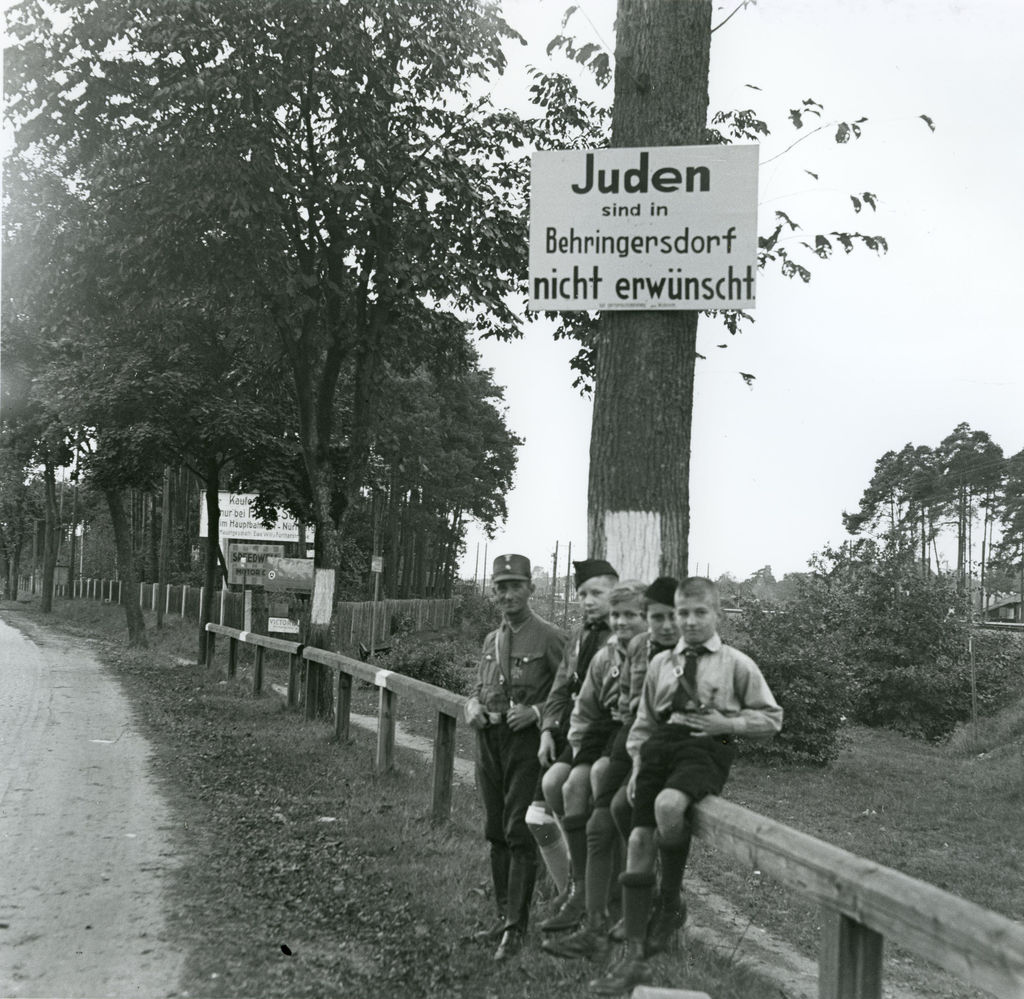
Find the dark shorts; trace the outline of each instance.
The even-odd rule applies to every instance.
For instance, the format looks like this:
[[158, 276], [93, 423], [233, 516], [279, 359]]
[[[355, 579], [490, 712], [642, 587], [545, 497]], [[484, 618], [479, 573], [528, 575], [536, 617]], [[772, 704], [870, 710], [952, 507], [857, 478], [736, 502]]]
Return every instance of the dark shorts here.
[[591, 764], [597, 761], [600, 757], [608, 755], [621, 728], [622, 724], [609, 718], [590, 723], [583, 734], [579, 749], [572, 758], [572, 765]]
[[693, 737], [685, 726], [665, 724], [659, 726], [641, 747], [639, 768], [633, 806], [633, 827], [656, 827], [654, 804], [659, 791], [669, 788], [682, 792], [694, 803], [711, 794], [721, 794], [737, 749], [727, 737]]
[[601, 755], [606, 755], [609, 761], [595, 794], [593, 808], [609, 808], [615, 794], [628, 780], [632, 771], [632, 761], [625, 748], [626, 740], [629, 733], [629, 725], [620, 725], [618, 730], [610, 740], [607, 752]]

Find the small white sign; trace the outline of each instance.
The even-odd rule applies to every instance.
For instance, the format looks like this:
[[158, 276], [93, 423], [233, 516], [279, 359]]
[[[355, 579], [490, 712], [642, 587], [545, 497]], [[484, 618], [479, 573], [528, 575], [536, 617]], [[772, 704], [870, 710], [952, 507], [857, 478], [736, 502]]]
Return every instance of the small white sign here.
[[371, 572], [375, 573], [379, 573], [383, 572], [383, 558], [380, 556], [373, 556], [371, 559]]
[[268, 617], [268, 631], [275, 632], [281, 634], [299, 634], [299, 624], [286, 617]]
[[755, 145], [692, 146], [539, 151], [532, 157], [529, 262], [529, 309], [537, 311], [676, 309], [680, 310], [747, 309], [754, 307], [757, 264], [757, 178], [759, 147]]

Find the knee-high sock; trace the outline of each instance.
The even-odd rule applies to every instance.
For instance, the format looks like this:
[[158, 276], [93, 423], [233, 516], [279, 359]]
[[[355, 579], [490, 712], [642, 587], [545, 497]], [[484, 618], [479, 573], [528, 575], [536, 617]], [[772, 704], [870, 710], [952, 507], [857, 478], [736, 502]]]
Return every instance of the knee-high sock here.
[[562, 820], [562, 827], [568, 847], [571, 866], [571, 876], [576, 890], [584, 889], [587, 864], [587, 815], [566, 815]]
[[608, 903], [613, 878], [614, 863], [617, 850], [618, 832], [608, 808], [596, 808], [592, 813], [586, 827], [587, 844], [586, 891], [588, 922], [593, 926], [598, 925], [604, 918]]
[[621, 874], [619, 879], [622, 889], [624, 924], [627, 941], [634, 944], [639, 942], [641, 946], [646, 936], [654, 895], [656, 879], [653, 872], [627, 872]]
[[569, 853], [565, 840], [554, 816], [540, 805], [535, 803], [530, 805], [526, 814], [526, 823], [539, 848], [542, 859], [559, 893], [564, 892], [568, 884], [570, 867]]
[[691, 840], [691, 830], [689, 822], [687, 821], [682, 839], [674, 843], [665, 843], [658, 834], [658, 850], [661, 869], [660, 901], [664, 909], [678, 909], [683, 876], [689, 853]]

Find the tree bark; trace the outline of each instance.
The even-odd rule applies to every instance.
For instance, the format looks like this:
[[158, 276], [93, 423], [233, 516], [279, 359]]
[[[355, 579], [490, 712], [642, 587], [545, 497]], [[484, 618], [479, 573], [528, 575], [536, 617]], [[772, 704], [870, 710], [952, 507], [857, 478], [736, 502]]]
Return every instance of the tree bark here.
[[212, 620], [212, 610], [220, 549], [219, 528], [219, 477], [220, 467], [216, 460], [209, 458], [205, 464], [205, 497], [208, 527], [207, 547], [204, 568], [204, 580], [199, 618], [197, 665], [206, 662], [207, 639], [206, 624]]
[[139, 583], [134, 559], [132, 558], [130, 525], [125, 511], [121, 492], [116, 488], [104, 488], [104, 494], [108, 504], [119, 562], [121, 566], [121, 579], [125, 596], [123, 603], [128, 631], [128, 645], [135, 647], [147, 647], [144, 616], [138, 601]]
[[[609, 559], [623, 578], [651, 579], [660, 574], [686, 575], [688, 563], [689, 503], [689, 470], [698, 311], [605, 311], [600, 320], [592, 425], [588, 505], [589, 555]], [[704, 144], [706, 135], [711, 18], [711, 0], [618, 0], [612, 145], [618, 147]]]
[[42, 613], [52, 613], [55, 569], [57, 556], [57, 536], [59, 528], [57, 507], [55, 467], [48, 459], [44, 464], [44, 517], [42, 584], [40, 607]]

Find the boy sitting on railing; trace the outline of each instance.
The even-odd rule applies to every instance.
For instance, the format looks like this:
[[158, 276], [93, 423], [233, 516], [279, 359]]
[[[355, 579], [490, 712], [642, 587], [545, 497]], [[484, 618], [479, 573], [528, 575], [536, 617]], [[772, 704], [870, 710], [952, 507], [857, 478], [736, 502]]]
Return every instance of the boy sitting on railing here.
[[[771, 736], [781, 730], [782, 712], [757, 665], [748, 656], [723, 643], [717, 632], [720, 606], [717, 588], [709, 578], [691, 577], [681, 582], [675, 593], [675, 615], [682, 639], [673, 650], [659, 654], [650, 662], [636, 718], [626, 744], [634, 765], [628, 792], [633, 805], [633, 828], [629, 838], [626, 872], [621, 876], [626, 941], [624, 958], [604, 977], [590, 982], [593, 992], [615, 996], [651, 979], [651, 969], [646, 960], [645, 939], [673, 936], [685, 921], [685, 907], [681, 902], [680, 891], [691, 838], [690, 806], [708, 795], [721, 793], [735, 754], [734, 735]], [[661, 887], [653, 920], [650, 913], [655, 902], [655, 861], [661, 862]]]

